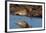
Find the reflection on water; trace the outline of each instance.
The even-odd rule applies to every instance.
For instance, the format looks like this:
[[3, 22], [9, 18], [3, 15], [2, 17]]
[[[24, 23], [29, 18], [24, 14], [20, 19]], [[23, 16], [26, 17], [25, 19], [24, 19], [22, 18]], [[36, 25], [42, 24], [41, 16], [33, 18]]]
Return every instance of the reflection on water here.
[[21, 20], [25, 21], [30, 25], [32, 25], [32, 28], [41, 27], [42, 27], [42, 19], [40, 18], [33, 17], [29, 18], [31, 17], [21, 16], [16, 16], [10, 15], [10, 29], [21, 28], [15, 23], [18, 21], [23, 21]]

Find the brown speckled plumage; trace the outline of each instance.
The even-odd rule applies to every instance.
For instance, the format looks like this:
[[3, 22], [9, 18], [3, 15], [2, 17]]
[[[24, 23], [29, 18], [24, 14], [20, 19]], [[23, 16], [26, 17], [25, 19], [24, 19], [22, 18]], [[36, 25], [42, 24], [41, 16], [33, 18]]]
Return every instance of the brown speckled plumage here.
[[42, 16], [42, 6], [38, 5], [37, 6], [35, 5], [30, 6], [32, 5], [19, 5], [11, 4], [10, 6], [10, 10], [11, 14], [24, 16]]

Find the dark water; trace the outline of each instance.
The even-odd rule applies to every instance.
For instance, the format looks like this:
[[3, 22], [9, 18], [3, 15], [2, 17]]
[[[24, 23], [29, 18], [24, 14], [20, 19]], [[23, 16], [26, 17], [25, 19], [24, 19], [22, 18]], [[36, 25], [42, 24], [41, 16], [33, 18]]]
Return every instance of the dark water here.
[[10, 29], [21, 28], [15, 24], [17, 23], [15, 22], [20, 21], [22, 20], [23, 22], [23, 20], [27, 22], [29, 25], [32, 25], [32, 28], [42, 27], [42, 18], [35, 17], [31, 17], [21, 16], [16, 16], [10, 15]]

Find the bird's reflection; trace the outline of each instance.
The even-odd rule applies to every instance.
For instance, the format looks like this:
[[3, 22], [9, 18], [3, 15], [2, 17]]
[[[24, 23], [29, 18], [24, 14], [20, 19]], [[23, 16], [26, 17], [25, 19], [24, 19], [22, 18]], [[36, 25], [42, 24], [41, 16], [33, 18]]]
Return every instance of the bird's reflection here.
[[20, 21], [15, 23], [22, 28], [32, 28], [31, 24], [29, 27], [29, 24], [26, 22], [24, 21]]

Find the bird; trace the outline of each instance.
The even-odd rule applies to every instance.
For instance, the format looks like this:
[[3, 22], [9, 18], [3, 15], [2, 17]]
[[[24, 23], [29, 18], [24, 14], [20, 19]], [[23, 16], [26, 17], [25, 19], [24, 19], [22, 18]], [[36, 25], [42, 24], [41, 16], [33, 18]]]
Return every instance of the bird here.
[[29, 5], [31, 6], [27, 5], [16, 5], [18, 4], [14, 5], [16, 4], [12, 5], [14, 4], [10, 5], [10, 13], [18, 16], [26, 16], [30, 17], [35, 16], [42, 16], [42, 6], [38, 6], [34, 5], [36, 6], [32, 5], [33, 6]]

